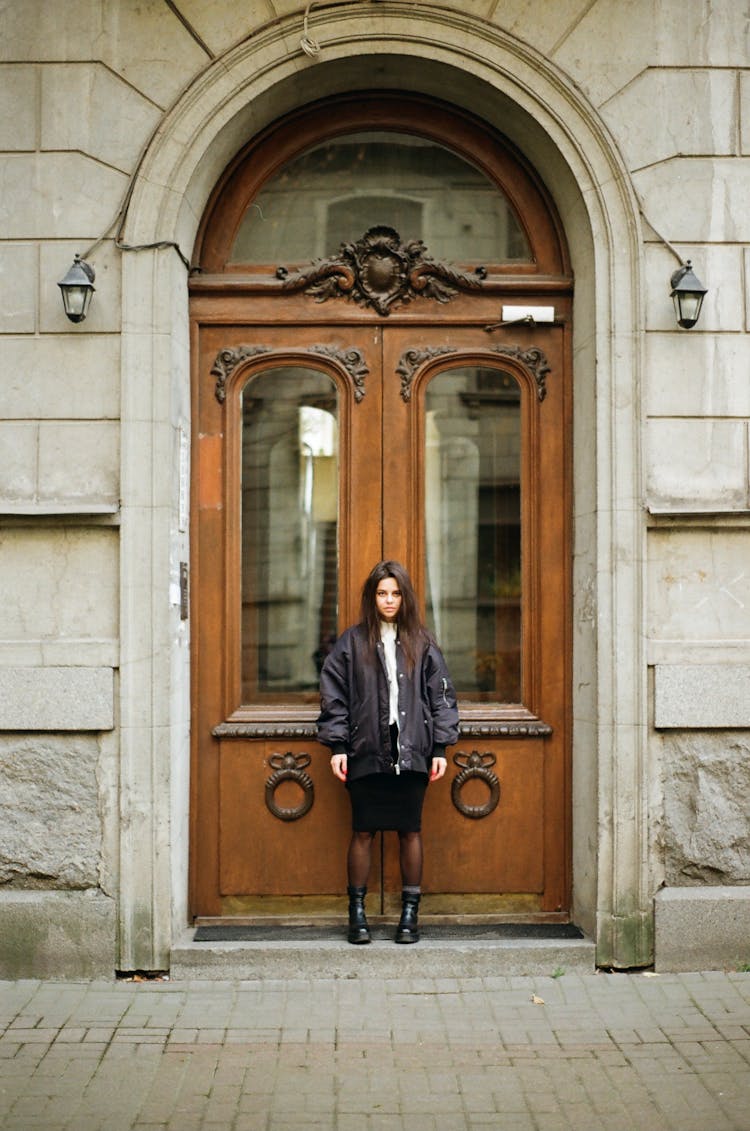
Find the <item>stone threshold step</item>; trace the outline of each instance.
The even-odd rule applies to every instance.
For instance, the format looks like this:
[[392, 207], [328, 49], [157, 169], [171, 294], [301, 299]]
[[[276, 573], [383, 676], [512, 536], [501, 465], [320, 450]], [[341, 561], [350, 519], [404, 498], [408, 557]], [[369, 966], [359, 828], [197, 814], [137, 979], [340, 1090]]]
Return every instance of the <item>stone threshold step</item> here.
[[422, 939], [414, 945], [395, 945], [390, 932], [375, 931], [372, 944], [356, 946], [347, 943], [345, 937], [331, 938], [248, 941], [196, 942], [192, 929], [171, 949], [170, 975], [172, 981], [338, 978], [431, 978], [532, 975], [551, 976], [567, 972], [592, 973], [596, 970], [594, 942], [584, 938], [434, 938], [426, 927]]

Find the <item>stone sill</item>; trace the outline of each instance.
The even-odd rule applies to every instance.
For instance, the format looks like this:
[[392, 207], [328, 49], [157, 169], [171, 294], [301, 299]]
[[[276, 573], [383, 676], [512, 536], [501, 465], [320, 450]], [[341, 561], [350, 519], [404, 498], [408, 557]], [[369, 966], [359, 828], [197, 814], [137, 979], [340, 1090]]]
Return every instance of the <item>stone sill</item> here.
[[695, 526], [704, 526], [710, 522], [711, 526], [732, 527], [745, 527], [750, 525], [750, 509], [711, 507], [679, 508], [675, 507], [663, 508], [648, 506], [646, 509], [648, 525], [653, 528], [661, 528]]
[[0, 516], [6, 515], [15, 516], [30, 516], [85, 515], [118, 514], [120, 507], [119, 502], [56, 502], [38, 501], [10, 502], [0, 500]]
[[8, 503], [0, 501], [0, 523], [17, 526], [47, 524], [58, 524], [62, 522], [73, 521], [79, 524], [88, 524], [119, 527], [121, 520], [120, 503], [39, 503], [35, 502], [23, 503]]

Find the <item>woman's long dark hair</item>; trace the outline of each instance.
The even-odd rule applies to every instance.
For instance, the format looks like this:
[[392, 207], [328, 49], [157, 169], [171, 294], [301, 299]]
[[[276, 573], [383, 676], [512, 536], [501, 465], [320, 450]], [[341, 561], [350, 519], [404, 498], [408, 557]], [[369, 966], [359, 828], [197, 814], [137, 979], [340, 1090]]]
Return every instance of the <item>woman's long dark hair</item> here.
[[363, 585], [360, 613], [360, 620], [366, 629], [374, 657], [376, 645], [381, 639], [381, 621], [376, 602], [376, 593], [381, 582], [389, 578], [396, 582], [401, 594], [401, 604], [395, 620], [399, 639], [407, 664], [408, 670], [412, 670], [420, 651], [429, 638], [429, 634], [420, 617], [417, 597], [408, 572], [398, 561], [384, 560], [376, 564]]

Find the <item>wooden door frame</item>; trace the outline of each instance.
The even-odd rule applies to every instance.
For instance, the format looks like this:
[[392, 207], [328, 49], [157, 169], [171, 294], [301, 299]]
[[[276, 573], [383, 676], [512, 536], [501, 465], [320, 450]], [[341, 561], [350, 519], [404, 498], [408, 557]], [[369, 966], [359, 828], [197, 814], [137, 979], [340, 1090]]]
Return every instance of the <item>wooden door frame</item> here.
[[[271, 273], [274, 265], [246, 268], [226, 265], [226, 255], [247, 200], [282, 161], [314, 140], [366, 125], [384, 128], [390, 123], [412, 121], [415, 132], [428, 133], [424, 117], [426, 105], [433, 106], [436, 117], [431, 133], [445, 143], [448, 118], [452, 119], [454, 132], [460, 126], [473, 141], [463, 152], [487, 169], [510, 198], [516, 170], [515, 192], [520, 182], [534, 206], [518, 215], [533, 215], [540, 221], [529, 234], [535, 253], [534, 264], [493, 266], [481, 286], [488, 323], [495, 322], [504, 300], [528, 304], [555, 301], [558, 322], [564, 325], [566, 373], [570, 368], [570, 317], [572, 285], [560, 225], [546, 195], [520, 159], [493, 134], [493, 145], [487, 147], [488, 131], [467, 115], [455, 114], [422, 98], [406, 97], [411, 116], [394, 117], [404, 98], [379, 94], [370, 101], [359, 97], [336, 100], [342, 114], [331, 127], [331, 100], [293, 115], [274, 131], [268, 131], [244, 150], [219, 184], [204, 217], [197, 249], [204, 272], [191, 279], [191, 314], [193, 350], [194, 388], [207, 380], [204, 362], [199, 356], [200, 327], [250, 325], [312, 325], [331, 322], [331, 310], [321, 314], [303, 294], [285, 294], [283, 316], [278, 305], [284, 291], [284, 280]], [[570, 632], [569, 615], [564, 645], [566, 692], [566, 767], [563, 780], [556, 783], [562, 792], [566, 826], [564, 837], [565, 859], [556, 889], [568, 906], [570, 895]], [[200, 853], [195, 824], [197, 800], [205, 801], [198, 766], [197, 746], [200, 737], [195, 694], [200, 667], [196, 650], [193, 667], [193, 771], [191, 779], [191, 907], [196, 909], [196, 878]], [[229, 718], [236, 680], [236, 656], [216, 678], [220, 681], [225, 724], [243, 724], [242, 711]], [[351, 305], [338, 302], [334, 322], [341, 327], [374, 327], [385, 320]], [[517, 711], [497, 708], [492, 724], [497, 734], [523, 733], [534, 719], [519, 720]], [[416, 304], [388, 315], [388, 325], [416, 325], [438, 312]], [[450, 304], [451, 316], [476, 323], [478, 306], [465, 294]], [[297, 726], [299, 734], [310, 734], [315, 711], [282, 712], [288, 727]], [[200, 533], [193, 524], [193, 602], [200, 594]], [[222, 477], [230, 498], [230, 464], [237, 441], [230, 425]], [[222, 203], [228, 199], [233, 205], [223, 244], [215, 236], [221, 224]], [[271, 728], [279, 713], [252, 710], [251, 715], [260, 736], [265, 718]], [[565, 382], [565, 426], [570, 436], [570, 382]], [[569, 542], [563, 549], [569, 595], [570, 591]], [[570, 459], [566, 458], [566, 497], [570, 503]], [[229, 624], [231, 596], [225, 593], [223, 617]], [[193, 500], [198, 507], [202, 495], [196, 474]], [[419, 494], [410, 500], [414, 515], [419, 513]], [[213, 848], [209, 848], [209, 871], [216, 866]], [[528, 371], [517, 365], [518, 374], [528, 383]], [[200, 648], [200, 627], [195, 631], [196, 649]], [[352, 593], [351, 578], [345, 582], [345, 593]], [[230, 393], [242, 376], [236, 371]], [[532, 584], [536, 592], [541, 580], [536, 576]], [[274, 150], [275, 138], [285, 143]], [[195, 434], [196, 449], [203, 439]], [[285, 356], [299, 358], [291, 349]]]

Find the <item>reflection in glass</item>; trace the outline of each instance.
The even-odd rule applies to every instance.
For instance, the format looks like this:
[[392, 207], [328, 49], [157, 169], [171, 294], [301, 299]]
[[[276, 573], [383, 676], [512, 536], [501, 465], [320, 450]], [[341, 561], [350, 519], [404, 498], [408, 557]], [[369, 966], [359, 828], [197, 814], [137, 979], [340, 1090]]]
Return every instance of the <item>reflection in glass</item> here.
[[428, 621], [444, 652], [460, 697], [466, 699], [521, 703], [521, 443], [520, 388], [513, 376], [500, 370], [468, 367], [442, 371], [430, 382], [426, 397], [425, 450], [426, 600]]
[[313, 370], [288, 367], [267, 371], [250, 380], [242, 392], [242, 464], [241, 481], [242, 563], [242, 616], [241, 639], [242, 699], [245, 703], [271, 702], [296, 692], [309, 699], [317, 693], [320, 667], [335, 638], [337, 627], [338, 429], [336, 388], [328, 376]]
[[434, 259], [462, 263], [498, 263], [531, 260], [528, 241], [507, 198], [487, 176], [461, 157], [433, 141], [393, 131], [352, 133], [314, 146], [283, 166], [266, 184], [248, 208], [239, 229], [230, 258], [232, 263], [299, 264], [335, 254], [342, 242], [357, 241], [372, 226], [383, 225], [396, 229], [404, 241], [422, 239]]

